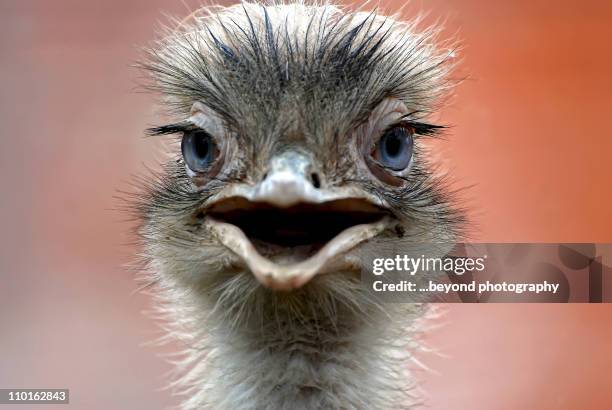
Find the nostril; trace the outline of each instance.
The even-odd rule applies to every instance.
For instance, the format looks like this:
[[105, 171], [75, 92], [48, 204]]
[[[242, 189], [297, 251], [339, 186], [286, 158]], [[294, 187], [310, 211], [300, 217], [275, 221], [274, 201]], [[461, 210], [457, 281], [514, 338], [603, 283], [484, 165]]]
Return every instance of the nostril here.
[[268, 175], [267, 171], [266, 174], [265, 172], [261, 180], [263, 181], [267, 179]]
[[313, 186], [318, 189], [321, 186], [320, 179], [317, 173], [312, 173], [311, 176], [311, 181]]

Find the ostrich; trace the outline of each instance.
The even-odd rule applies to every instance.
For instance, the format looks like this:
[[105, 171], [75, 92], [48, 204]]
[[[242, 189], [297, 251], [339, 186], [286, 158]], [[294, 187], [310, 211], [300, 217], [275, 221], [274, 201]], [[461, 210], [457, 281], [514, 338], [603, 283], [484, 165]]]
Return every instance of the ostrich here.
[[161, 94], [172, 121], [147, 130], [149, 135], [175, 135], [177, 143], [169, 145], [171, 159], [144, 183], [136, 205], [148, 281], [153, 287], [170, 337], [185, 347], [173, 386], [183, 395], [182, 409], [298, 408], [303, 409], [396, 409], [413, 407], [413, 382], [406, 361], [410, 359], [414, 322], [426, 309], [420, 304], [382, 304], [360, 284], [364, 253], [375, 254], [391, 246], [408, 248], [416, 242], [450, 242], [460, 236], [462, 217], [441, 180], [427, 164], [422, 138], [438, 135], [442, 127], [426, 121], [450, 86], [451, 51], [436, 44], [436, 29], [417, 30], [417, 22], [406, 23], [361, 9], [352, 11], [329, 4], [271, 4], [245, 3], [226, 7], [203, 7], [171, 29], [149, 50], [142, 67], [152, 76], [148, 86]]

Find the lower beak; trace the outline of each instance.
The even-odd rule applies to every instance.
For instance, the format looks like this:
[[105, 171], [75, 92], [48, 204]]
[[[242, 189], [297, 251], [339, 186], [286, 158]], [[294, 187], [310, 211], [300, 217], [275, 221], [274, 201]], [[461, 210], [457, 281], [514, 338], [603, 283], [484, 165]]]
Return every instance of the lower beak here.
[[357, 225], [348, 228], [340, 233], [313, 255], [302, 261], [287, 265], [276, 263], [260, 254], [253, 244], [240, 228], [232, 224], [219, 221], [212, 218], [208, 220], [211, 228], [216, 231], [221, 242], [240, 257], [246, 264], [249, 269], [260, 283], [274, 290], [291, 290], [299, 288], [308, 282], [317, 274], [333, 270], [333, 261], [335, 257], [351, 249], [359, 243], [368, 240], [383, 231], [390, 222], [386, 219], [382, 219], [378, 222], [369, 224]]

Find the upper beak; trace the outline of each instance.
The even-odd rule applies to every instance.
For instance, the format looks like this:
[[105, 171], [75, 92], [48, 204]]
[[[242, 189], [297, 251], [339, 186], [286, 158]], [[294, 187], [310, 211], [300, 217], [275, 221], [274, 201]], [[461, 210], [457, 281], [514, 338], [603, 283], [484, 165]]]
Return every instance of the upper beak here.
[[273, 158], [270, 164], [269, 170], [265, 175], [261, 182], [255, 186], [251, 192], [250, 200], [256, 202], [265, 202], [283, 208], [297, 204], [301, 202], [308, 203], [319, 203], [326, 200], [328, 192], [320, 189], [320, 178], [319, 173], [312, 169], [310, 160], [303, 154], [293, 151], [289, 151], [282, 155]]
[[[230, 186], [213, 198], [207, 205], [207, 222], [216, 234], [220, 242], [239, 256], [261, 284], [276, 290], [289, 290], [301, 287], [316, 275], [325, 271], [332, 270], [335, 257], [346, 252], [358, 244], [377, 235], [388, 226], [390, 219], [382, 210], [383, 206], [378, 199], [353, 186], [338, 188], [325, 187], [325, 182], [308, 155], [294, 151], [288, 151], [273, 158], [264, 178], [256, 185], [238, 184]], [[238, 213], [244, 214], [240, 220], [249, 226], [257, 226], [256, 230], [276, 229], [283, 231], [282, 220], [314, 230], [327, 228], [313, 221], [309, 227], [309, 221], [297, 220], [292, 218], [307, 218], [319, 212], [333, 212], [339, 215], [350, 213], [362, 215], [354, 224], [342, 225], [342, 229], [307, 259], [287, 264], [273, 261], [260, 253], [245, 231], [252, 233], [253, 229], [242, 227], [228, 216]], [[270, 219], [272, 227], [259, 224], [255, 219], [261, 217], [254, 210], [263, 209], [268, 213], [278, 211], [278, 219]], [[364, 218], [362, 214], [371, 213], [372, 217]], [[324, 221], [335, 222], [327, 217]], [[283, 245], [290, 247], [289, 242]], [[257, 236], [267, 235], [262, 233]]]

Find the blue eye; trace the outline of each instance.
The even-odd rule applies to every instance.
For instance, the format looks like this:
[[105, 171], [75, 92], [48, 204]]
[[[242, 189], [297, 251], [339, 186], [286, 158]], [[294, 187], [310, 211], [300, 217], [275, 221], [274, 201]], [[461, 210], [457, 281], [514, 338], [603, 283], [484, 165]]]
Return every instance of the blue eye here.
[[413, 149], [413, 137], [412, 132], [409, 128], [401, 127], [395, 127], [387, 131], [380, 139], [374, 151], [373, 156], [379, 163], [385, 167], [395, 171], [400, 171], [405, 169], [409, 164], [412, 157]]
[[181, 142], [181, 151], [186, 164], [193, 172], [203, 172], [207, 170], [217, 157], [217, 149], [212, 137], [209, 134], [202, 130], [194, 130], [192, 131], [186, 131]]

